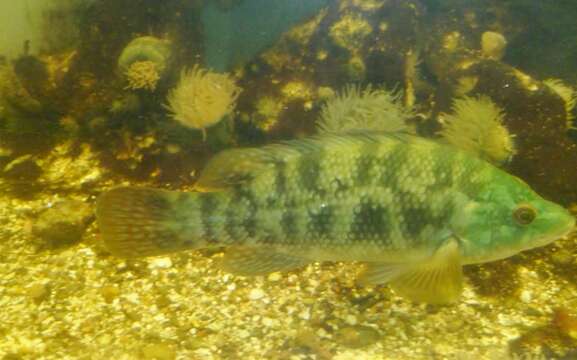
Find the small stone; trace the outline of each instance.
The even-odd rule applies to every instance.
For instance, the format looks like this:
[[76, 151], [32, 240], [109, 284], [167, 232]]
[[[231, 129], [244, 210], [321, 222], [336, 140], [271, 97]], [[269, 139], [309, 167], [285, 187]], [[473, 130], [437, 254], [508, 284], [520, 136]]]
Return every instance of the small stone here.
[[269, 280], [267, 281], [274, 282], [279, 281], [282, 277], [282, 276], [279, 272], [276, 272], [269, 274], [267, 279]]
[[532, 294], [531, 292], [527, 290], [523, 290], [520, 295], [520, 300], [524, 303], [530, 303], [532, 299]]
[[346, 347], [357, 349], [367, 347], [375, 343], [379, 340], [380, 336], [379, 332], [371, 327], [359, 325], [355, 326], [350, 326], [344, 327], [338, 330], [336, 334], [337, 342]]
[[357, 323], [357, 318], [353, 315], [350, 314], [345, 317], [345, 322], [350, 325], [356, 325]]
[[159, 294], [158, 295], [155, 301], [156, 306], [161, 309], [165, 308], [171, 305], [173, 303], [172, 302], [167, 294], [161, 294], [163, 293]]
[[239, 338], [244, 339], [250, 337], [250, 332], [244, 329], [239, 329], [236, 334]]
[[572, 254], [568, 250], [564, 249], [560, 249], [560, 250], [554, 253], [551, 257], [553, 262], [558, 265], [568, 265], [574, 262], [574, 258]]
[[249, 293], [249, 299], [252, 300], [258, 300], [264, 297], [265, 296], [265, 292], [262, 289], [258, 288], [254, 288], [256, 289], [252, 289]]
[[160, 258], [156, 258], [150, 259], [148, 265], [149, 269], [166, 269], [172, 267], [172, 262], [171, 258], [167, 257], [158, 257]]
[[273, 326], [275, 322], [274, 321], [273, 319], [265, 317], [265, 318], [262, 319], [262, 322], [264, 326], [269, 327]]
[[24, 155], [12, 161], [5, 166], [0, 173], [5, 177], [14, 180], [29, 181], [37, 179], [42, 173], [42, 169], [38, 165], [31, 155]]
[[111, 303], [119, 296], [120, 292], [119, 288], [115, 286], [109, 285], [104, 285], [100, 290], [100, 292], [104, 299], [106, 303]]
[[75, 244], [80, 241], [88, 223], [93, 214], [90, 206], [82, 201], [74, 200], [64, 200], [53, 205], [42, 213], [34, 223], [32, 229], [32, 233], [41, 241], [40, 246], [42, 248], [56, 249], [70, 246]]
[[326, 346], [324, 341], [323, 341], [313, 332], [307, 329], [306, 330], [302, 330], [297, 333], [294, 339], [295, 347], [301, 347], [308, 348], [312, 353], [316, 355], [315, 359], [332, 359], [333, 356]]
[[35, 303], [39, 304], [46, 300], [50, 295], [50, 289], [48, 284], [44, 283], [35, 283], [37, 284], [32, 284], [28, 289], [28, 295]]
[[309, 308], [307, 308], [300, 312], [298, 316], [302, 319], [305, 320], [310, 320], [311, 316], [311, 313]]
[[147, 345], [142, 349], [143, 355], [144, 360], [172, 360], [176, 359], [176, 353], [169, 344], [162, 343], [154, 344]]

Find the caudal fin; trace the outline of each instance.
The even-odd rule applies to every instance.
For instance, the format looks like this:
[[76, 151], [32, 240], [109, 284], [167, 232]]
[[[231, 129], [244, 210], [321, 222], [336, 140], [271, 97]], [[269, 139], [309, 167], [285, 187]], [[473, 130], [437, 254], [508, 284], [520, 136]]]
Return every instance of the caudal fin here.
[[120, 187], [104, 193], [98, 200], [96, 212], [97, 220], [105, 247], [115, 256], [124, 257], [139, 257], [161, 255], [189, 248], [199, 247], [198, 235], [199, 227], [195, 222], [196, 198], [198, 194], [174, 192], [154, 189], [127, 187]]

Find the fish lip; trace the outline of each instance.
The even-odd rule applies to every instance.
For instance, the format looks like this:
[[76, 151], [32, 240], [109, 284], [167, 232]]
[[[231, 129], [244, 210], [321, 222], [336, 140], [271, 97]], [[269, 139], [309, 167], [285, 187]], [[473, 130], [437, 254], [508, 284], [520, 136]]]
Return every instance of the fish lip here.
[[576, 220], [575, 218], [571, 216], [569, 221], [561, 227], [559, 231], [552, 234], [548, 236], [544, 237], [542, 242], [543, 244], [547, 244], [556, 240], [560, 238], [566, 237], [571, 234], [575, 232], [576, 228]]

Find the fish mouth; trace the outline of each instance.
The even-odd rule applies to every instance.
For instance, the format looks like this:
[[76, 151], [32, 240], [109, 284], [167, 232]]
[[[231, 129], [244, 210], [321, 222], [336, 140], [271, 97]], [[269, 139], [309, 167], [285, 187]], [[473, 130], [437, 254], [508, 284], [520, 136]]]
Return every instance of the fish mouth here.
[[575, 228], [576, 223], [576, 219], [572, 216], [571, 216], [569, 221], [568, 221], [563, 229], [559, 231], [559, 233], [554, 235], [558, 238], [565, 237], [566, 237], [575, 233], [576, 227]]
[[558, 230], [542, 238], [539, 246], [545, 245], [558, 239], [561, 238], [567, 237], [575, 233], [576, 227], [576, 219], [572, 216], [568, 216], [565, 222], [555, 227], [559, 229]]

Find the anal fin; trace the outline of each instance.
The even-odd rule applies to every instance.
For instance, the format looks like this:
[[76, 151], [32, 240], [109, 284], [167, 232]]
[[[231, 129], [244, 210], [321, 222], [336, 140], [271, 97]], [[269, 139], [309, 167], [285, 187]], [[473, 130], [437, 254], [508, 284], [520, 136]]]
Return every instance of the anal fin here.
[[287, 271], [302, 267], [310, 263], [310, 260], [285, 254], [275, 252], [269, 249], [264, 249], [245, 247], [229, 247], [220, 265], [223, 270], [237, 275], [246, 276], [252, 276], [263, 275], [278, 271]]
[[383, 283], [388, 283], [397, 293], [414, 301], [440, 304], [453, 302], [457, 300], [462, 291], [463, 278], [460, 253], [456, 240], [451, 239], [443, 245], [429, 258], [421, 262], [415, 263], [392, 264], [374, 263], [368, 265], [366, 270], [359, 279], [360, 283], [369, 285]]

